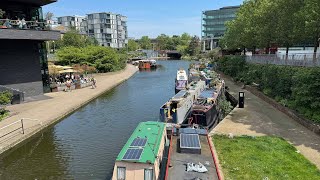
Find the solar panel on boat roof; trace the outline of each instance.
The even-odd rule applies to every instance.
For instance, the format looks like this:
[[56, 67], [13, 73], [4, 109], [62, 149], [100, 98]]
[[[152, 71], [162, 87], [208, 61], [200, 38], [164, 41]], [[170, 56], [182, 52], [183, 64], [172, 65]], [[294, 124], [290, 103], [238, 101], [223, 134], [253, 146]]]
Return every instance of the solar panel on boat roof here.
[[213, 97], [214, 92], [213, 88], [212, 90], [204, 90], [200, 95], [200, 97], [204, 98], [208, 98]]
[[183, 148], [200, 149], [201, 149], [200, 141], [199, 136], [198, 134], [180, 134], [180, 147]]
[[173, 99], [178, 98], [183, 98], [181, 97], [185, 96], [186, 92], [185, 90], [182, 90], [178, 92], [173, 98]]
[[139, 148], [129, 148], [126, 152], [122, 159], [123, 160], [139, 160], [141, 156], [143, 149]]
[[147, 142], [147, 138], [135, 138], [131, 144], [130, 146], [135, 147], [141, 147], [145, 146], [146, 142]]

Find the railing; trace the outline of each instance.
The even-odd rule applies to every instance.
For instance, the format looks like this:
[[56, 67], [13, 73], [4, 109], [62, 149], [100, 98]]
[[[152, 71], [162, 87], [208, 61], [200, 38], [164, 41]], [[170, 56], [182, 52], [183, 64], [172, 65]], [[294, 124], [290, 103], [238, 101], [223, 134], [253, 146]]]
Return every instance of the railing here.
[[[17, 131], [21, 129], [23, 135], [24, 133], [25, 135], [25, 124], [26, 120], [31, 121], [37, 121], [39, 125], [43, 126], [43, 122], [37, 119], [26, 118], [22, 118], [22, 119], [16, 121], [1, 128], [0, 129], [0, 138], [2, 138]], [[7, 132], [5, 131], [6, 129], [15, 125], [17, 125], [18, 123], [18, 126], [11, 128], [13, 129]], [[3, 132], [4, 130], [4, 134], [2, 134]]]
[[0, 19], [0, 29], [22, 29], [26, 30], [30, 29], [35, 30], [50, 30], [50, 27], [46, 25], [48, 24], [45, 22], [32, 21], [18, 20], [4, 19]]
[[318, 52], [315, 57], [315, 59], [313, 53], [307, 53], [305, 54], [293, 54], [285, 55], [281, 54], [263, 55], [258, 55], [246, 56], [246, 61], [250, 63], [265, 64], [285, 65], [292, 66], [302, 66], [309, 67], [320, 66], [320, 55]]
[[18, 128], [13, 128], [15, 129], [8, 131], [10, 132], [7, 132], [3, 135], [0, 136], [0, 138], [2, 138], [8, 135], [21, 129], [22, 130], [22, 134], [23, 134], [25, 133], [24, 128], [24, 122], [23, 120], [25, 119], [21, 119], [21, 120], [16, 121], [12, 123], [1, 128], [0, 127], [0, 132], [1, 132], [5, 129], [11, 127], [16, 124], [21, 123], [21, 126], [18, 126]]

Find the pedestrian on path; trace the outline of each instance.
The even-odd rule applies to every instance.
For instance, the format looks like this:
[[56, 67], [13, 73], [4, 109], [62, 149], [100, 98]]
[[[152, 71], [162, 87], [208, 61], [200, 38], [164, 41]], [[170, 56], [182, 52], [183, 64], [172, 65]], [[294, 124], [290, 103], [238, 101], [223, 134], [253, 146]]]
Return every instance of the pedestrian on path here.
[[97, 87], [96, 84], [96, 79], [92, 77], [91, 81], [92, 83], [92, 89], [95, 89]]

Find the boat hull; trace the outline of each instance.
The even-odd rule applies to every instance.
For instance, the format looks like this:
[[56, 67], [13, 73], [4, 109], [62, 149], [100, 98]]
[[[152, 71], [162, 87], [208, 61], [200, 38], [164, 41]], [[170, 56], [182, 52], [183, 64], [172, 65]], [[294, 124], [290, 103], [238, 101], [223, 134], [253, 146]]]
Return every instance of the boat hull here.
[[[201, 126], [201, 127], [208, 128], [212, 127], [218, 120], [219, 118], [219, 112], [216, 107], [215, 105], [210, 105], [208, 109], [204, 110], [202, 110], [196, 109], [192, 111], [190, 116], [192, 117], [192, 121], [191, 123], [197, 124]], [[188, 123], [190, 123], [189, 121]]]

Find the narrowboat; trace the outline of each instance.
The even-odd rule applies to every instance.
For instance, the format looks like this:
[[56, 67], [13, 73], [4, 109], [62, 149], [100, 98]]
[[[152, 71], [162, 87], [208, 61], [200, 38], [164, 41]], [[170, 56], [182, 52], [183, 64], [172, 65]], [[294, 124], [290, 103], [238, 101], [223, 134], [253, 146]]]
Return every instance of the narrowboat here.
[[141, 180], [143, 179], [148, 180], [163, 179], [166, 164], [166, 160], [162, 161], [166, 155], [166, 149], [168, 149], [169, 142], [167, 142], [167, 136], [166, 131], [165, 124], [160, 122], [149, 121], [147, 122], [141, 122], [134, 131], [120, 152], [116, 159], [114, 167], [112, 180], [122, 180], [126, 179], [131, 180]]
[[193, 180], [197, 179], [206, 180], [217, 180], [221, 179], [220, 175], [217, 170], [216, 157], [213, 151], [211, 139], [208, 135], [207, 129], [203, 129], [191, 127], [183, 128], [175, 127], [172, 129], [172, 133], [170, 137], [170, 144], [168, 156], [168, 160], [166, 170], [165, 180]]
[[189, 117], [191, 108], [194, 102], [200, 94], [205, 88], [206, 86], [204, 81], [199, 81], [197, 82], [193, 82], [188, 85], [187, 90], [181, 90], [160, 108], [160, 121], [165, 122], [177, 124], [181, 124]]
[[220, 81], [214, 87], [206, 89], [207, 90], [202, 91], [198, 98], [197, 99], [194, 103], [192, 107], [191, 117], [188, 121], [188, 124], [197, 124], [203, 127], [208, 128], [212, 127], [215, 123], [217, 123], [220, 117], [222, 116], [221, 111], [218, 104], [221, 98], [223, 98], [225, 90], [225, 85], [224, 81]]
[[139, 60], [138, 63], [138, 68], [141, 69], [152, 69], [157, 68], [157, 65], [156, 60]]
[[186, 71], [182, 69], [181, 69], [177, 71], [177, 75], [175, 81], [175, 93], [177, 93], [181, 90], [185, 90], [187, 87], [188, 83], [188, 79]]

